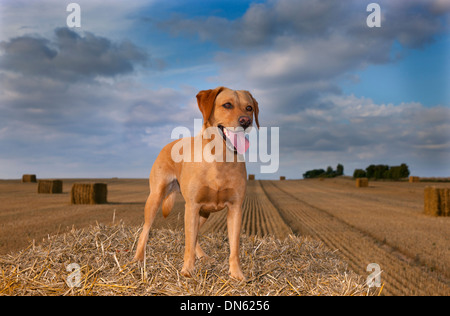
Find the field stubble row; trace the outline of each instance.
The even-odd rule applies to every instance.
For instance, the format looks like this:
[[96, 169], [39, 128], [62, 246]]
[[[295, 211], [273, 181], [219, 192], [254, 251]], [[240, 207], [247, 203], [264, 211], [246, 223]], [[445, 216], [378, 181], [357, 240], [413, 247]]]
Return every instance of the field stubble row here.
[[[248, 181], [247, 188], [246, 197], [243, 204], [242, 232], [250, 236], [254, 235], [259, 236], [271, 235], [280, 238], [284, 238], [293, 232], [288, 225], [283, 220], [277, 210], [269, 200], [262, 189], [259, 181]], [[226, 222], [227, 212], [217, 212], [211, 214], [208, 220], [202, 228], [202, 232], [226, 231]]]
[[280, 188], [297, 197], [301, 196], [302, 200], [342, 220], [347, 224], [374, 238], [381, 243], [399, 251], [416, 264], [426, 266], [443, 274], [446, 278], [450, 278], [450, 223], [449, 218], [430, 217], [423, 214], [423, 184], [396, 183], [394, 182], [374, 184], [367, 190], [343, 190], [341, 184], [337, 181], [330, 183], [325, 189], [320, 187], [320, 183], [314, 181], [307, 184], [299, 184], [288, 186], [280, 183]]

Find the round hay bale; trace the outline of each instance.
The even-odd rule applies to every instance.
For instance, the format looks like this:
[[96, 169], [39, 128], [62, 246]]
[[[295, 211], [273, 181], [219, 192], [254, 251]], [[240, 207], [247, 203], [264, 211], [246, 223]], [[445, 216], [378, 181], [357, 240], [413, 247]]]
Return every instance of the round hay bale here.
[[368, 178], [357, 178], [356, 181], [356, 186], [357, 188], [368, 187], [369, 185], [369, 183]]
[[38, 183], [38, 194], [43, 194], [41, 193], [48, 194], [58, 194], [62, 193], [63, 183], [61, 180], [39, 180]]
[[101, 183], [74, 183], [71, 190], [71, 204], [103, 204], [107, 203], [107, 184]]
[[379, 293], [369, 291], [364, 278], [351, 271], [335, 252], [329, 249], [321, 242], [310, 238], [291, 235], [283, 240], [270, 237], [241, 236], [241, 263], [248, 282], [239, 282], [229, 277], [228, 272], [229, 245], [226, 233], [212, 233], [200, 238], [202, 247], [212, 260], [201, 259], [197, 260], [193, 278], [184, 278], [179, 272], [183, 264], [184, 234], [183, 230], [156, 229], [151, 231], [144, 264], [132, 261], [140, 228], [121, 225], [112, 226], [98, 225], [46, 238], [40, 245], [31, 245], [21, 252], [10, 255], [0, 255], [0, 294], [5, 295], [26, 295], [30, 296], [67, 295], [79, 296], [92, 295], [98, 296], [115, 295], [150, 295], [177, 296], [181, 295], [218, 296], [284, 296], [311, 295], [315, 296], [360, 295], [373, 295]]
[[22, 177], [22, 183], [36, 183], [37, 181], [36, 175], [34, 174], [24, 174]]
[[437, 188], [433, 186], [431, 187], [429, 186], [424, 189], [424, 214], [432, 216], [450, 216], [450, 189], [446, 188]]

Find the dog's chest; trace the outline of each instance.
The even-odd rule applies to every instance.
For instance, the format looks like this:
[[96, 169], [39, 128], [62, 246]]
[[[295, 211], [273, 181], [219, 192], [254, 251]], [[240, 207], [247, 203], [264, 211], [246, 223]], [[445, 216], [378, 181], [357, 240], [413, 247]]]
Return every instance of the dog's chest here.
[[199, 188], [195, 197], [196, 202], [201, 206], [202, 211], [210, 212], [219, 211], [230, 205], [235, 203], [237, 200], [239, 195], [235, 188], [231, 188], [219, 189], [215, 189], [205, 185]]
[[183, 196], [192, 203], [199, 205], [201, 210], [207, 212], [219, 211], [225, 208], [233, 205], [242, 204], [245, 193], [246, 183], [245, 163], [217, 163], [206, 163], [188, 164], [184, 165], [180, 179], [180, 186]]

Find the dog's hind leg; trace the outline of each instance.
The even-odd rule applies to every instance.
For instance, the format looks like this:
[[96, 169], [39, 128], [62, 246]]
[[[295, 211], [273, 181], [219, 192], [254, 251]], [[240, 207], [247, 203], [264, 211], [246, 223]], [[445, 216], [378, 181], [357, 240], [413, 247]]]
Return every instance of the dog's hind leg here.
[[145, 256], [145, 250], [148, 239], [150, 229], [162, 200], [163, 192], [154, 190], [155, 192], [152, 191], [148, 197], [145, 206], [145, 222], [142, 231], [140, 235], [134, 260], [143, 261]]
[[147, 199], [144, 210], [145, 222], [138, 241], [136, 252], [134, 259], [141, 261], [145, 259], [145, 250], [148, 239], [148, 235], [158, 210], [163, 202], [163, 212], [164, 216], [167, 216], [171, 209], [175, 200], [175, 194], [173, 191], [179, 190], [179, 186], [176, 180], [175, 168], [174, 161], [167, 157], [170, 157], [172, 147], [175, 143], [173, 142], [162, 149], [155, 162], [152, 168], [149, 179], [150, 189], [150, 193]]
[[165, 219], [170, 213], [172, 209], [175, 202], [176, 197], [176, 193], [180, 191], [179, 185], [176, 179], [175, 179], [167, 186], [166, 191], [166, 195], [163, 200], [162, 205], [162, 212]]
[[166, 217], [170, 212], [175, 201], [176, 194], [179, 190], [179, 185], [174, 175], [167, 175], [163, 177], [156, 173], [151, 175], [150, 180], [151, 191], [148, 197], [145, 205], [144, 214], [145, 219], [144, 226], [138, 241], [136, 253], [134, 259], [139, 261], [143, 261], [145, 254], [145, 250], [148, 239], [148, 235], [158, 210], [161, 204], [164, 217]]

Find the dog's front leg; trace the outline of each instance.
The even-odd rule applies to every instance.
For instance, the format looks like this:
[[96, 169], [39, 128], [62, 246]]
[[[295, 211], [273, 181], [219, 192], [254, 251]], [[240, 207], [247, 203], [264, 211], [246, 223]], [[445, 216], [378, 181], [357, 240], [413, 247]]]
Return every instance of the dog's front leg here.
[[[196, 250], [196, 258], [199, 259], [203, 258], [204, 259], [208, 260], [212, 260], [203, 250], [200, 245], [198, 238], [197, 237]], [[198, 231], [200, 231], [202, 226], [206, 222], [210, 215], [210, 213], [200, 212], [199, 223]]]
[[230, 276], [238, 280], [245, 281], [246, 279], [241, 269], [239, 256], [240, 240], [240, 234], [242, 219], [242, 210], [240, 205], [238, 206], [233, 205], [233, 206], [229, 208], [227, 216], [227, 225], [230, 247], [229, 268]]
[[181, 274], [186, 277], [191, 277], [193, 276], [195, 261], [195, 252], [196, 248], [199, 225], [199, 205], [193, 204], [186, 202], [185, 209], [185, 245], [184, 264], [182, 269]]

